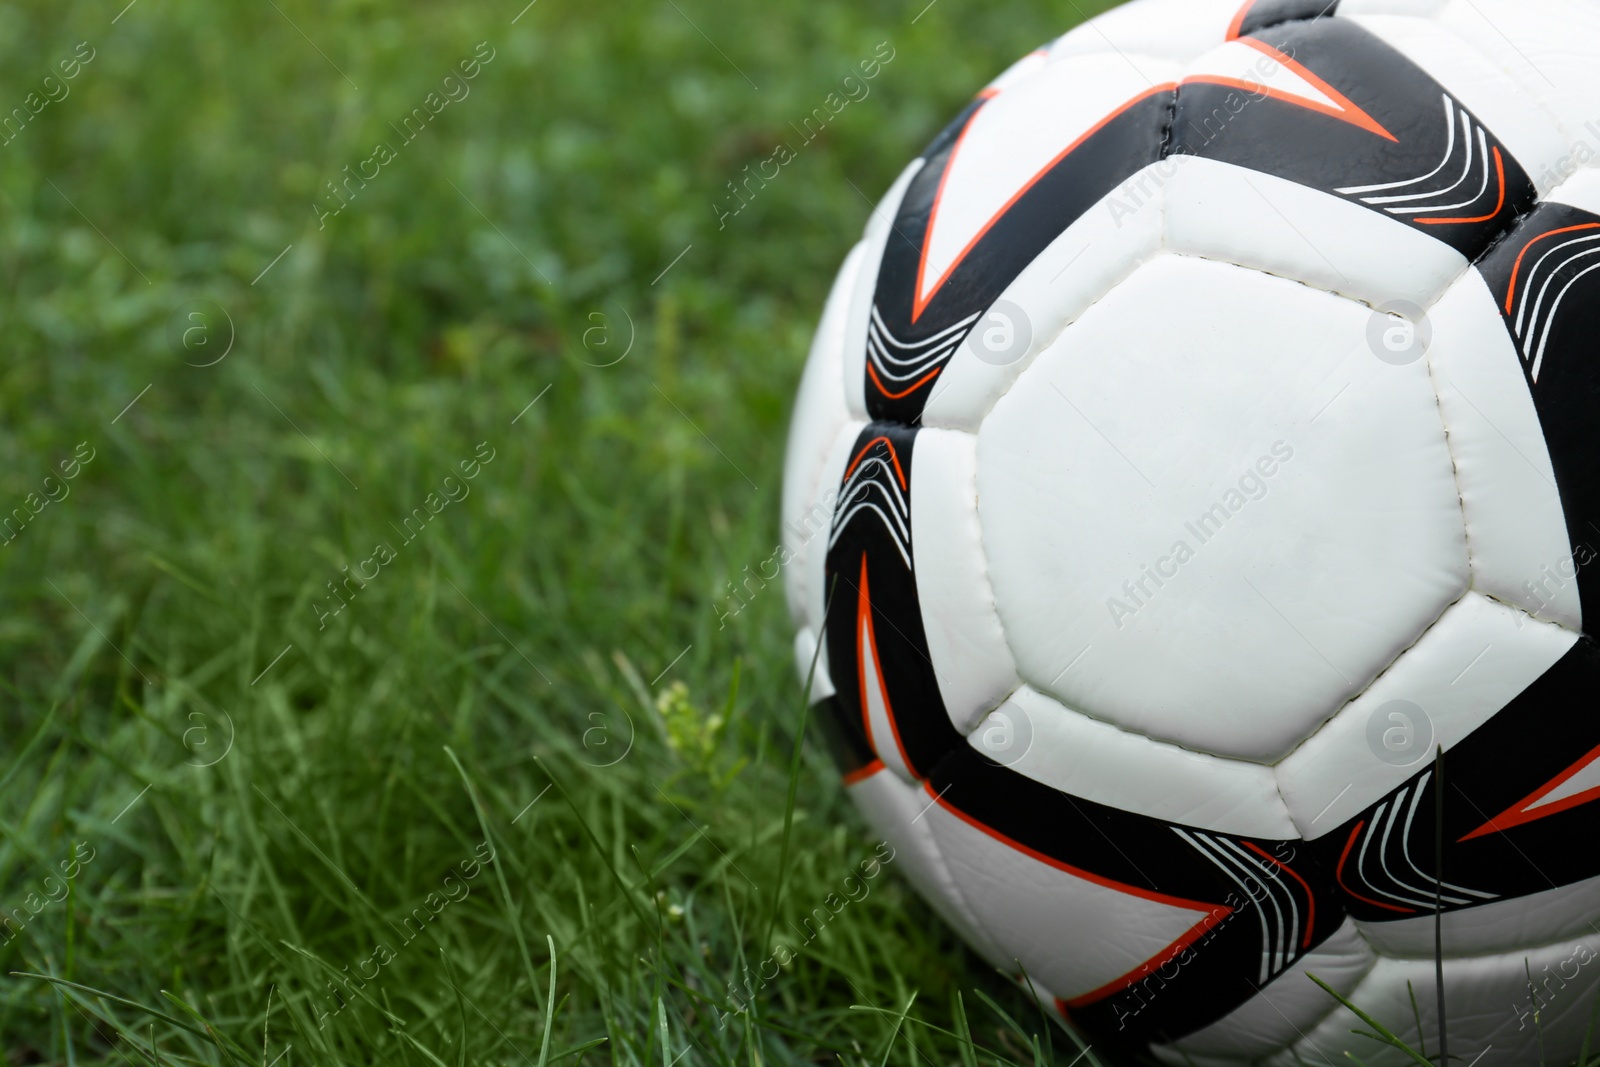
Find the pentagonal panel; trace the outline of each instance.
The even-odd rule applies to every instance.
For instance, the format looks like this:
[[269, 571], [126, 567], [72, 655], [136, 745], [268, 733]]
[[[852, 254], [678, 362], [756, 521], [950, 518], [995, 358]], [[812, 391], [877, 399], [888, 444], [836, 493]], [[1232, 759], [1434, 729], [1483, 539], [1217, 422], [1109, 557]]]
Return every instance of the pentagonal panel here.
[[1148, 264], [1088, 312], [1027, 370], [985, 422], [979, 434], [979, 509], [1001, 618], [1025, 681], [1094, 717], [1199, 751], [1270, 761], [1282, 756], [1405, 649], [1465, 587], [1468, 560], [1452, 466], [1424, 360], [1397, 365], [1373, 355], [1371, 309], [1276, 278], [1201, 260], [1167, 256]]
[[[1589, 243], [1600, 216], [1600, 68], [1594, 7], [1546, 0], [1141, 0], [1023, 59], [979, 96], [898, 182], [870, 223], [839, 354], [848, 418], [823, 401], [792, 484], [835, 442], [816, 486], [785, 490], [785, 547], [804, 576], [797, 659], [807, 666], [828, 581], [848, 585], [840, 690], [823, 655], [824, 718], [855, 700], [846, 781], [922, 893], [996, 965], [1018, 961], [1082, 1023], [1153, 1041], [1161, 1058], [1211, 1067], [1246, 1056], [1337, 1060], [1346, 1047], [1376, 1064], [1390, 1054], [1346, 1035], [1353, 1020], [1300, 975], [1315, 972], [1416, 1043], [1408, 985], [1414, 985], [1432, 1046], [1430, 871], [1433, 771], [1418, 729], [1447, 749], [1443, 899], [1454, 1056], [1461, 1062], [1533, 1062], [1534, 1011], [1549, 1059], [1570, 1058], [1593, 1001], [1592, 950], [1577, 942], [1531, 952], [1536, 991], [1507, 1011], [1504, 992], [1526, 987], [1522, 947], [1584, 931], [1599, 869], [1569, 841], [1586, 837], [1600, 791], [1600, 738], [1586, 715], [1597, 646], [1575, 634], [1591, 573], [1588, 427]], [[904, 447], [901, 510], [842, 568], [804, 540], [810, 504], [845, 490], [851, 465], [876, 463], [874, 490], [894, 490], [878, 436]], [[1117, 114], [1118, 77], [1142, 77], [1133, 117], [1062, 145], [1073, 121]], [[1251, 89], [1247, 60], [1272, 53], [1270, 103], [1227, 110], [1228, 93]], [[904, 292], [904, 322], [877, 307], [887, 260]], [[1090, 168], [1068, 174], [1077, 149], [1110, 129]], [[1392, 738], [1421, 751], [1422, 766], [1396, 761]], [[883, 654], [873, 630], [912, 636]]]
[[1019, 686], [1014, 663], [996, 611], [977, 515], [976, 440], [972, 434], [927, 428], [918, 435], [910, 496], [921, 619], [929, 655], [947, 714], [958, 733], [967, 734], [980, 719]]

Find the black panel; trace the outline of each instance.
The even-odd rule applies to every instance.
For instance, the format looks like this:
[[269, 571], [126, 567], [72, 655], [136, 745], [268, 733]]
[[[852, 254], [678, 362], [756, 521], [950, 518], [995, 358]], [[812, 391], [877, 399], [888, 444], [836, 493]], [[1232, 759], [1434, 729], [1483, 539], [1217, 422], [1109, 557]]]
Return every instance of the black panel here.
[[[933, 769], [926, 788], [951, 813], [1037, 858], [1136, 896], [1170, 897], [1227, 910], [1172, 959], [1158, 959], [1124, 987], [1062, 1005], [1073, 1020], [1112, 1040], [1162, 1043], [1203, 1028], [1249, 999], [1335, 932], [1347, 913], [1370, 923], [1425, 917], [1433, 913], [1436, 817], [1434, 762], [1425, 757], [1405, 783], [1315, 841], [1251, 839], [1169, 823], [1072, 796], [1000, 766], [964, 744]], [[1528, 800], [1600, 754], [1600, 644], [1583, 637], [1547, 673], [1445, 755], [1441, 908], [1451, 911], [1522, 897], [1600, 876], [1600, 851], [1576, 844], [1600, 839], [1600, 802], [1580, 796], [1570, 806], [1550, 805], [1547, 814], [1519, 815]], [[1298, 915], [1299, 932], [1287, 938], [1278, 923]]]
[[1248, 35], [1289, 22], [1313, 19], [1335, 15], [1340, 0], [1257, 0], [1242, 11], [1238, 31], [1239, 35]]
[[1132, 895], [1216, 909], [1213, 920], [1197, 909], [1195, 937], [1180, 953], [1125, 978], [1121, 988], [1099, 991], [1063, 1005], [1070, 1017], [1097, 1032], [1140, 1041], [1168, 1041], [1210, 1024], [1242, 1003], [1337, 931], [1345, 914], [1330, 878], [1302, 842], [1247, 838], [1184, 827], [1068, 795], [996, 764], [965, 744], [934, 768], [926, 789], [963, 818], [1059, 864]]
[[849, 779], [875, 762], [877, 758], [868, 743], [859, 715], [851, 715], [837, 695], [823, 700], [813, 706], [812, 715], [823, 738], [825, 746], [842, 776]]
[[917, 424], [936, 380], [980, 316], [1032, 261], [1071, 224], [1140, 170], [1171, 154], [1198, 155], [1281, 177], [1349, 200], [1477, 257], [1536, 201], [1532, 179], [1496, 136], [1426, 73], [1361, 26], [1325, 16], [1334, 6], [1312, 0], [1264, 0], [1243, 14], [1245, 36], [1259, 43], [1266, 69], [1287, 61], [1350, 102], [1353, 121], [1243, 85], [1193, 79], [1176, 90], [1159, 86], [1134, 99], [1060, 159], [993, 222], [919, 310], [916, 297], [926, 237], [948, 166], [969, 123], [988, 102], [983, 97], [970, 104], [931, 144], [898, 209], [879, 269], [866, 364], [865, 400], [872, 419]]
[[919, 158], [929, 162], [942, 157], [947, 163], [949, 150], [959, 138], [971, 119], [987, 102], [988, 97], [980, 96], [969, 102], [955, 118], [947, 124], [924, 150]]
[[[947, 716], [925, 637], [916, 583], [910, 517], [910, 485], [917, 429], [893, 424], [869, 424], [858, 437], [845, 473], [825, 567], [825, 580], [835, 592], [826, 630], [830, 670], [841, 708], [859, 724], [879, 754], [901, 748], [911, 769], [920, 775], [963, 740]], [[878, 667], [898, 737], [874, 737], [863, 709], [863, 685], [876, 686], [877, 680], [861, 650], [863, 611], [869, 611]]]
[[1542, 600], [1552, 597], [1560, 585], [1577, 580], [1586, 632], [1594, 630], [1590, 620], [1600, 619], [1600, 509], [1600, 438], [1594, 430], [1600, 413], [1600, 268], [1600, 219], [1598, 215], [1560, 203], [1546, 203], [1533, 212], [1479, 264], [1519, 355], [1540, 419], [1573, 546], [1573, 562], [1563, 565], [1552, 564], [1542, 575], [1531, 576], [1528, 592]]
[[[1190, 81], [1179, 88], [1172, 151], [1232, 163], [1343, 197], [1449, 244], [1471, 260], [1481, 254], [1535, 203], [1535, 187], [1521, 165], [1490, 131], [1426, 73], [1368, 31], [1347, 21], [1326, 18], [1288, 23], [1261, 31], [1255, 38], [1287, 56], [1342, 95], [1396, 139], [1295, 102], [1237, 86]], [[1263, 53], [1261, 63], [1279, 62]]]
[[[884, 345], [897, 353], [910, 350], [923, 356], [909, 367], [898, 368], [906, 377], [896, 381], [876, 369], [869, 349], [866, 386], [867, 408], [871, 418], [916, 424], [938, 375], [978, 316], [1052, 241], [1111, 191], [1160, 157], [1164, 130], [1170, 115], [1171, 91], [1159, 90], [1145, 96], [1113, 118], [1050, 169], [998, 219], [954, 269], [920, 313], [914, 317], [915, 296], [929, 218], [961, 131], [986, 101], [977, 101], [928, 148], [924, 165], [907, 189], [888, 239], [877, 282], [874, 306], [889, 336]], [[932, 340], [953, 329], [953, 333], [932, 344]]]
[[[1448, 911], [1534, 894], [1600, 875], [1600, 851], [1583, 844], [1600, 839], [1600, 803], [1581, 803], [1563, 810], [1552, 804], [1541, 817], [1507, 815], [1595, 752], [1600, 743], [1600, 644], [1583, 637], [1549, 671], [1445, 755], [1443, 909]], [[1349, 912], [1365, 921], [1396, 921], [1432, 913], [1436, 810], [1432, 760], [1424, 760], [1404, 785], [1309, 845], [1346, 891]]]

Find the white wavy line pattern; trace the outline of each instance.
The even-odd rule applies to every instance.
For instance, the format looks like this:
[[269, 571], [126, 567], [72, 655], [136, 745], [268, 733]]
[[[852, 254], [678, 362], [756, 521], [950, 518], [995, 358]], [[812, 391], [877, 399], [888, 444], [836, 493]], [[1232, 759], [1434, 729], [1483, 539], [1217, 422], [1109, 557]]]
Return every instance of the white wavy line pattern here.
[[[1442, 97], [1447, 135], [1445, 155], [1431, 171], [1415, 177], [1382, 184], [1340, 188], [1336, 191], [1398, 216], [1460, 210], [1478, 203], [1489, 193], [1494, 174], [1487, 131], [1447, 94]], [[1460, 173], [1449, 185], [1440, 185], [1455, 173], [1458, 166]], [[1475, 192], [1471, 182], [1480, 171], [1481, 177]], [[1456, 199], [1471, 193], [1467, 199]]]
[[[1419, 867], [1410, 852], [1409, 844], [1417, 808], [1432, 774], [1431, 768], [1423, 774], [1414, 787], [1402, 837], [1404, 858], [1414, 873], [1421, 877], [1425, 883], [1431, 884], [1434, 878]], [[1486, 900], [1497, 899], [1497, 894], [1467, 888], [1443, 880], [1439, 883], [1442, 889]], [[1403, 803], [1403, 791], [1399, 802]]]
[[873, 454], [861, 459], [841, 490], [841, 498], [845, 503], [836, 513], [829, 544], [830, 551], [851, 521], [859, 514], [870, 513], [883, 523], [907, 568], [911, 568], [911, 519], [908, 498], [900, 484], [891, 459], [882, 454]]
[[1517, 303], [1513, 326], [1524, 361], [1532, 364], [1530, 376], [1537, 383], [1560, 306], [1567, 295], [1580, 279], [1595, 270], [1597, 266], [1590, 266], [1567, 279], [1546, 311], [1546, 300], [1558, 279], [1567, 269], [1582, 260], [1600, 254], [1600, 232], [1565, 240], [1545, 252], [1534, 262], [1522, 284], [1521, 298]]
[[[1406, 786], [1391, 800], [1380, 805], [1365, 828], [1357, 853], [1356, 867], [1361, 880], [1376, 894], [1401, 904], [1431, 912], [1434, 908], [1434, 877], [1421, 869], [1411, 852], [1412, 831], [1417, 809], [1432, 773], [1429, 769], [1416, 782]], [[1481, 903], [1498, 898], [1497, 894], [1468, 888], [1441, 880], [1438, 884], [1438, 899], [1441, 904], [1459, 907]], [[1420, 885], [1411, 883], [1396, 874], [1389, 864], [1393, 834], [1402, 807], [1407, 811], [1398, 842], [1399, 855], [1420, 881]], [[1376, 879], [1368, 870], [1368, 853], [1375, 840], [1376, 866], [1384, 878]]]
[[875, 304], [871, 311], [867, 341], [867, 354], [880, 380], [891, 387], [913, 382], [950, 357], [964, 338], [966, 332], [980, 316], [978, 312], [920, 342], [904, 342], [886, 325]]
[[[1171, 827], [1177, 835], [1222, 871], [1225, 876], [1241, 889], [1249, 903], [1240, 907], [1254, 907], [1260, 928], [1263, 952], [1258, 984], [1262, 985], [1289, 967], [1296, 955], [1296, 947], [1301, 939], [1301, 918], [1294, 889], [1284, 882], [1276, 867], [1265, 863], [1230, 840], [1218, 838], [1200, 832]], [[1267, 906], [1271, 908], [1270, 922]]]

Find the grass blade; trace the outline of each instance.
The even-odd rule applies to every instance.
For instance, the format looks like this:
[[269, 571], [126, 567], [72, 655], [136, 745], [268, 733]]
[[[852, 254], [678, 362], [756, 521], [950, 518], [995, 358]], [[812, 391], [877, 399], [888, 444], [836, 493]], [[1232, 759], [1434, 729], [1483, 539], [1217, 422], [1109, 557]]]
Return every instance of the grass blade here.
[[1343, 1006], [1373, 1030], [1374, 1035], [1364, 1035], [1389, 1045], [1402, 1052], [1422, 1067], [1436, 1067], [1433, 1064], [1376, 1020], [1318, 977], [1307, 972], [1307, 976]]
[[549, 1061], [549, 1051], [556, 1005], [557, 956], [552, 935], [547, 935], [547, 944], [550, 955], [550, 970], [548, 991], [538, 1067], [545, 1067]]
[[802, 694], [802, 706], [794, 741], [785, 806], [783, 836], [765, 937], [759, 946], [762, 952], [767, 951], [771, 945], [786, 875], [804, 739], [808, 723], [811, 703], [810, 697], [821, 652], [826, 640], [827, 624], [833, 603], [838, 576], [835, 575], [829, 590], [822, 621], [818, 628], [817, 641]]

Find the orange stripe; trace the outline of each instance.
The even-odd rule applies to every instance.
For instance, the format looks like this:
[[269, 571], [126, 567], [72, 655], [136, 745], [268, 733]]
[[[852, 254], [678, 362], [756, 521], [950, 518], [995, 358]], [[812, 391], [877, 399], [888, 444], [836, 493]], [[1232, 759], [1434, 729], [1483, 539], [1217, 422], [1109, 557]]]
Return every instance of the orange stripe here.
[[862, 558], [858, 606], [858, 674], [860, 681], [862, 713], [869, 744], [875, 753], [880, 750], [874, 740], [867, 695], [868, 679], [866, 673], [863, 643], [870, 644], [875, 678], [896, 747], [905, 768], [915, 776], [917, 772], [902, 743], [888, 689], [883, 676], [881, 656], [876, 642], [868, 581], [867, 555], [863, 551]]
[[1267, 87], [1261, 83], [1214, 75], [1195, 75], [1184, 80], [1183, 84], [1211, 84], [1234, 89], [1253, 95], [1261, 95], [1343, 121], [1398, 143], [1398, 139], [1363, 111], [1352, 104], [1350, 111], [1328, 106], [1288, 92]]
[[879, 436], [868, 442], [858, 453], [845, 473], [844, 477], [846, 481], [853, 473], [866, 453], [876, 444], [881, 442], [888, 448], [896, 473], [903, 488], [908, 488], [906, 480], [893, 444], [886, 436]]
[[885, 769], [885, 765], [881, 759], [874, 759], [869, 763], [843, 776], [842, 781], [845, 786], [853, 786]]
[[871, 611], [867, 585], [867, 558], [864, 551], [862, 556], [856, 627], [858, 682], [861, 711], [866, 738], [869, 748], [876, 751], [868, 700], [868, 680], [866, 672], [865, 642], [872, 641], [874, 664], [876, 668], [876, 648], [872, 633]]
[[1242, 31], [1243, 22], [1257, 0], [1246, 0], [1233, 18], [1228, 29], [1226, 40], [1230, 41], [1238, 39]]
[[1345, 892], [1356, 899], [1380, 908], [1405, 914], [1414, 914], [1416, 909], [1398, 906], [1377, 901], [1357, 893], [1352, 890], [1343, 882], [1342, 873], [1344, 866], [1357, 835], [1365, 824], [1363, 819], [1354, 827], [1342, 853], [1336, 869], [1336, 882]]
[[[941, 176], [929, 214], [922, 253], [920, 257], [913, 295], [913, 307], [911, 322], [915, 323], [927, 305], [922, 296], [928, 251], [942, 199], [957, 156], [979, 113], [983, 109], [981, 105], [973, 111], [951, 151], [944, 172]], [[979, 95], [985, 104], [999, 94]], [[935, 286], [935, 292], [944, 279], [943, 275]], [[880, 383], [880, 391], [885, 391]]]
[[1491, 833], [1503, 831], [1589, 802], [1600, 796], [1600, 785], [1531, 811], [1527, 810], [1541, 798], [1548, 795], [1594, 761], [1600, 758], [1600, 746], [1596, 746], [1554, 779], [1475, 830], [1458, 839], [1458, 843]]
[[1234, 910], [1226, 905], [1197, 902], [1122, 883], [1070, 865], [1031, 848], [1003, 834], [949, 803], [924, 779], [923, 787], [940, 806], [964, 822], [1002, 844], [1048, 866], [1089, 882], [1133, 896], [1174, 907], [1205, 913], [1199, 922], [1160, 953], [1123, 975], [1102, 986], [1063, 1003], [1067, 1009], [1076, 1009], [1095, 1002], [1126, 988], [1152, 969], [1159, 968], [1181, 953]]
[[[871, 610], [869, 604], [868, 613], [869, 634], [873, 643], [873, 660], [880, 692], [883, 702], [885, 714], [888, 719], [894, 741], [902, 763], [907, 771], [914, 776], [919, 774], [903, 743], [887, 685], [883, 677], [882, 666], [882, 658], [876, 643], [875, 634], [871, 621]], [[863, 590], [865, 590], [866, 572], [866, 562], [864, 553], [863, 558]]]
[[1334, 101], [1335, 106], [1330, 107], [1284, 91], [1270, 88], [1259, 82], [1249, 82], [1220, 76], [1198, 75], [1184, 80], [1184, 84], [1197, 83], [1211, 83], [1241, 90], [1251, 94], [1263, 93], [1267, 96], [1337, 118], [1396, 143], [1398, 138], [1347, 97], [1300, 63], [1281, 51], [1255, 38], [1243, 38], [1239, 41], [1287, 68]]
[[1494, 211], [1486, 215], [1470, 218], [1420, 218], [1416, 220], [1419, 224], [1428, 225], [1453, 224], [1469, 224], [1489, 221], [1499, 215], [1504, 206], [1506, 197], [1506, 187], [1502, 155], [1500, 149], [1496, 146], [1494, 154], [1500, 190], [1498, 203]]
[[1253, 843], [1246, 841], [1245, 846], [1268, 860], [1292, 876], [1302, 887], [1306, 892], [1308, 899], [1308, 915], [1302, 948], [1310, 948], [1313, 930], [1315, 922], [1315, 898], [1308, 884], [1295, 872], [1285, 864]]
[[941, 372], [943, 366], [934, 369], [906, 389], [898, 393], [889, 393], [869, 360], [868, 365], [868, 373], [879, 392], [889, 399], [900, 399], [913, 393]]
[[1108, 983], [1066, 1002], [1067, 1008], [1075, 1010], [1103, 999], [1127, 988], [1152, 971], [1157, 970], [1178, 956], [1225, 917], [1227, 912], [1211, 912], [1180, 938], [1161, 953]]
[[964, 259], [1000, 218], [1047, 173], [1091, 137], [1131, 108], [1151, 96], [1176, 90], [1176, 83], [1166, 83], [1154, 87], [1132, 98], [1078, 138], [1046, 164], [995, 213], [952, 261], [934, 284], [932, 291], [925, 300], [922, 296], [925, 270], [939, 205], [956, 158], [978, 112], [974, 112], [952, 150], [930, 212], [914, 291], [911, 321], [915, 323], [933, 296]]
[[1228, 913], [1234, 910], [1226, 905], [1204, 903], [1140, 888], [1080, 869], [1037, 851], [997, 831], [952, 805], [933, 789], [930, 782], [923, 780], [924, 789], [944, 808], [963, 821], [998, 841], [1040, 862], [1074, 876], [1102, 886], [1165, 905], [1196, 911]]
[[1505, 311], [1508, 315], [1512, 313], [1517, 280], [1524, 257], [1532, 246], [1548, 237], [1565, 233], [1600, 228], [1600, 223], [1589, 223], [1552, 230], [1535, 237], [1527, 243], [1519, 254], [1515, 262], [1506, 296]]

